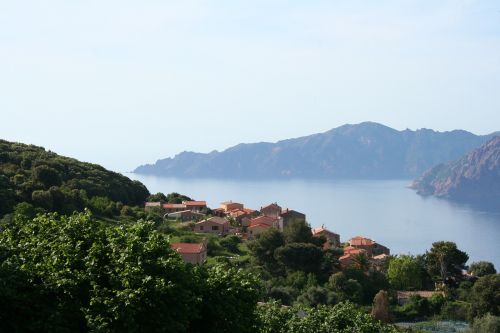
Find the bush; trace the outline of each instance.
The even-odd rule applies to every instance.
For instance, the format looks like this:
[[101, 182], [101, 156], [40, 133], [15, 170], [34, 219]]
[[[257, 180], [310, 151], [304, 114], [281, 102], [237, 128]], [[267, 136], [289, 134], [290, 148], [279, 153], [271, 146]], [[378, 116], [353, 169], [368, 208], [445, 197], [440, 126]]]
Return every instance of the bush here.
[[349, 303], [342, 303], [332, 306], [321, 305], [316, 308], [310, 308], [298, 306], [290, 307], [285, 308], [276, 303], [263, 303], [257, 307], [258, 326], [256, 327], [255, 332], [262, 333], [287, 333], [291, 332], [296, 333], [328, 333], [332, 332], [345, 333], [359, 332], [360, 333], [393, 333], [400, 332], [393, 326], [383, 324], [375, 319], [370, 315], [362, 312], [353, 305]]
[[469, 318], [470, 308], [470, 304], [466, 302], [460, 301], [449, 301], [445, 302], [441, 309], [441, 316], [443, 319], [454, 320], [465, 321]]
[[500, 332], [500, 317], [491, 315], [492, 314], [488, 314], [483, 317], [474, 319], [474, 321], [468, 333], [496, 333]]
[[241, 240], [238, 236], [232, 235], [231, 236], [227, 236], [223, 238], [219, 241], [220, 245], [227, 250], [233, 253], [238, 253], [240, 252], [238, 246], [241, 242]]
[[496, 274], [492, 275], [487, 275], [478, 279], [472, 288], [471, 292], [470, 301], [472, 305], [471, 312], [472, 317], [481, 317], [489, 313], [495, 316], [500, 316], [500, 274]]

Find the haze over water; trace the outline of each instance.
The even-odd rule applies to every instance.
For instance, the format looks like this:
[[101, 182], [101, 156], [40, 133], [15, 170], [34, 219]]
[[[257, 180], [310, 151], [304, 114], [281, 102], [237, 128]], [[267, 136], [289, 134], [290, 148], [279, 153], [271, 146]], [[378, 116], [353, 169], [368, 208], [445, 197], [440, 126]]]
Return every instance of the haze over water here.
[[210, 208], [217, 208], [222, 201], [231, 200], [244, 203], [246, 207], [257, 209], [271, 202], [306, 213], [308, 222], [314, 227], [324, 224], [327, 228], [340, 234], [343, 242], [356, 235], [369, 237], [390, 248], [392, 254], [408, 253], [421, 254], [431, 247], [432, 242], [442, 240], [453, 241], [470, 256], [469, 262], [484, 260], [493, 262], [500, 269], [500, 213], [482, 211], [436, 198], [422, 198], [406, 187], [412, 181], [408, 180], [345, 180], [337, 181], [291, 180], [252, 181], [236, 180], [167, 178], [134, 174], [126, 175], [143, 182], [152, 193], [161, 192], [167, 193], [174, 192], [185, 194], [197, 200], [206, 200]]

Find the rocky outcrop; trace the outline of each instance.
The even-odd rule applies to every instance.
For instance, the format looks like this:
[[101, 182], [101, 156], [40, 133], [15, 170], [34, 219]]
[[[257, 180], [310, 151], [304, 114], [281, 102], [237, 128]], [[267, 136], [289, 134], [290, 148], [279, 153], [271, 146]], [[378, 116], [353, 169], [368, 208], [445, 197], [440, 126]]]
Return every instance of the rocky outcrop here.
[[457, 201], [479, 204], [500, 206], [500, 136], [497, 136], [458, 160], [447, 164], [441, 164], [429, 170], [419, 179], [414, 182], [412, 186], [420, 195], [432, 195]]

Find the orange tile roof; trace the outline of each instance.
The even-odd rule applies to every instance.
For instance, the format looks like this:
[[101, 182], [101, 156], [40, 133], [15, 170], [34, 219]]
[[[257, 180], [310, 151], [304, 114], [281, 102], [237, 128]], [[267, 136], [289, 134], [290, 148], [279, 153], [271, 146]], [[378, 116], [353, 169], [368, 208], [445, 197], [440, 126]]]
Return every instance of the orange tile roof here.
[[163, 204], [163, 208], [169, 209], [170, 208], [186, 208], [186, 205], [182, 204], [170, 204], [166, 203], [168, 204]]
[[261, 223], [256, 223], [258, 224], [253, 224], [248, 227], [249, 229], [257, 227], [270, 228], [271, 226], [267, 224]]
[[281, 208], [277, 203], [274, 203], [270, 204], [261, 208], [261, 210], [268, 208], [276, 208], [280, 210], [281, 212]]
[[266, 224], [271, 226], [271, 225], [279, 219], [267, 216], [260, 216], [255, 218], [250, 221], [250, 226], [258, 224]]
[[185, 253], [185, 254], [189, 253], [194, 254], [203, 252], [205, 249], [205, 244], [201, 243], [173, 243], [170, 245], [172, 249], [179, 253]]
[[372, 240], [368, 238], [365, 238], [360, 236], [356, 236], [349, 240], [349, 244], [352, 246], [371, 246], [375, 244], [376, 243]]
[[224, 218], [218, 217], [219, 216], [214, 216], [196, 223], [197, 224], [202, 224], [208, 222], [212, 222], [217, 224], [221, 224], [226, 225], [224, 224], [229, 224], [229, 221]]
[[349, 247], [344, 248], [344, 255], [351, 255], [357, 254], [366, 253], [367, 251], [363, 249], [359, 249], [351, 246], [347, 246]]
[[322, 227], [314, 228], [312, 229], [312, 233], [313, 235], [317, 235], [323, 232], [328, 233], [334, 235], [338, 235], [338, 234], [331, 231], [325, 228], [323, 227], [325, 226], [320, 226]]
[[187, 206], [207, 206], [206, 201], [184, 201], [183, 204], [185, 204]]

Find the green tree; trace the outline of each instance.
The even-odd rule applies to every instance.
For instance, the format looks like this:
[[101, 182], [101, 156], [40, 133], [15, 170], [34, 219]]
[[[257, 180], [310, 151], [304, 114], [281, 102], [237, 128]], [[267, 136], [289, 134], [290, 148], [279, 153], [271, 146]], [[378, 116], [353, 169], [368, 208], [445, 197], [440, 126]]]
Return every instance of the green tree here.
[[159, 192], [155, 194], [153, 194], [147, 197], [146, 201], [149, 202], [167, 202], [168, 200], [166, 195], [160, 192]]
[[91, 218], [90, 212], [68, 216], [41, 215], [31, 220], [20, 215], [0, 233], [0, 331], [68, 332], [83, 331], [116, 332], [155, 332], [159, 331], [178, 332], [249, 332], [249, 327], [254, 327], [254, 310], [257, 302], [259, 283], [251, 274], [227, 266], [195, 267], [184, 263], [178, 254], [170, 248], [167, 237], [155, 231], [153, 223], [140, 221], [126, 226], [108, 227]]
[[334, 304], [338, 302], [338, 298], [336, 294], [326, 288], [318, 286], [313, 286], [309, 288], [297, 298], [297, 302], [308, 306], [313, 307], [323, 304], [323, 305], [328, 304]]
[[329, 289], [336, 293], [341, 301], [349, 300], [355, 303], [360, 303], [363, 298], [363, 288], [361, 284], [357, 280], [349, 278], [342, 272], [338, 272], [330, 276], [330, 277], [326, 285]]
[[371, 316], [359, 310], [353, 305], [349, 303], [340, 303], [333, 306], [320, 305], [315, 308], [299, 307], [300, 306], [283, 308], [277, 303], [264, 303], [257, 308], [257, 313], [260, 323], [255, 331], [261, 333], [286, 333], [290, 332], [297, 333], [328, 333], [332, 332], [345, 333], [359, 332], [360, 333], [395, 333], [399, 330], [393, 326], [384, 324], [376, 320]]
[[219, 241], [220, 245], [227, 250], [233, 253], [238, 253], [240, 252], [238, 246], [241, 242], [241, 240], [238, 236], [234, 235], [230, 235], [223, 238]]
[[472, 288], [470, 297], [471, 307], [471, 313], [472, 317], [481, 317], [489, 313], [495, 316], [500, 316], [500, 274], [490, 274], [492, 275], [487, 275], [478, 279]]
[[303, 271], [309, 273], [316, 273], [320, 272], [323, 258], [322, 250], [318, 247], [309, 243], [290, 243], [275, 250], [274, 256], [279, 264], [286, 268], [287, 271]]
[[251, 274], [240, 269], [237, 269], [228, 265], [218, 265], [201, 272], [201, 278], [204, 282], [200, 290], [201, 296], [201, 308], [199, 320], [194, 321], [189, 332], [210, 333], [229, 333], [234, 332], [251, 333], [256, 322], [255, 311], [260, 291], [260, 285], [257, 279]]
[[33, 178], [36, 182], [40, 182], [42, 184], [47, 188], [51, 187], [52, 186], [58, 186], [62, 183], [61, 178], [57, 170], [54, 169], [46, 165], [42, 165], [35, 167], [33, 171]]
[[293, 220], [284, 228], [283, 232], [284, 238], [286, 243], [312, 243], [321, 246], [325, 242], [324, 238], [320, 239], [313, 237], [312, 233], [311, 228], [307, 222], [303, 220]]
[[469, 272], [473, 274], [474, 276], [481, 277], [486, 275], [495, 274], [497, 273], [495, 268], [493, 264], [491, 262], [483, 261], [478, 261], [480, 262], [475, 262], [471, 264], [469, 268]]
[[491, 315], [492, 314], [487, 314], [483, 317], [479, 318], [475, 318], [470, 329], [466, 333], [496, 333], [500, 332], [500, 317]]
[[432, 248], [426, 254], [426, 265], [430, 275], [433, 276], [437, 276], [444, 281], [449, 277], [455, 277], [460, 278], [462, 274], [462, 270], [465, 269], [465, 264], [469, 257], [466, 253], [458, 249], [454, 242], [439, 241], [432, 244]]
[[422, 280], [421, 275], [422, 267], [420, 263], [414, 256], [408, 255], [401, 255], [393, 258], [389, 261], [389, 265], [387, 273], [387, 277], [392, 287], [399, 290], [420, 290], [422, 287]]
[[248, 243], [248, 247], [258, 264], [262, 265], [269, 270], [273, 271], [277, 269], [277, 262], [274, 256], [274, 251], [284, 245], [284, 241], [283, 234], [277, 230], [273, 228], [268, 228], [268, 230], [258, 235], [256, 239]]
[[0, 174], [0, 216], [5, 214], [11, 212], [16, 202], [16, 197], [15, 192], [12, 188], [12, 185], [9, 180], [6, 176]]

